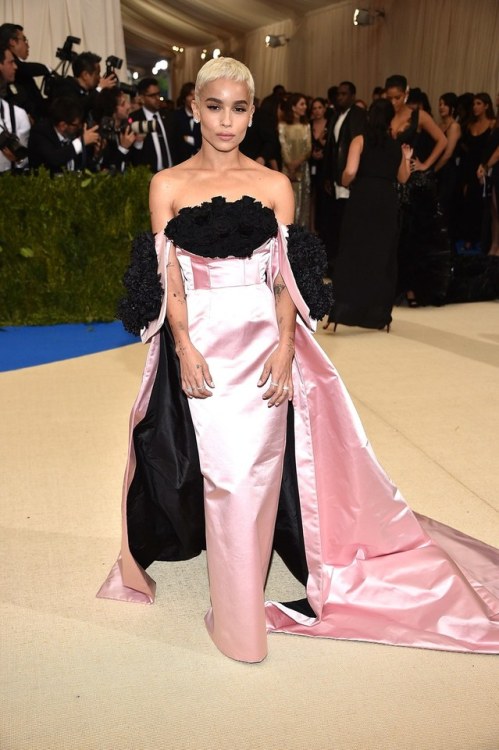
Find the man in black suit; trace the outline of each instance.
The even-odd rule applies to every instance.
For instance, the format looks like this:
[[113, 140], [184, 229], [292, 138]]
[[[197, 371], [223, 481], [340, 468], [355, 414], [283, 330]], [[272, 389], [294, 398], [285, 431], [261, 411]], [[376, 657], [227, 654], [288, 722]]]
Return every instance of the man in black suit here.
[[38, 121], [31, 130], [28, 146], [30, 168], [35, 168], [43, 166], [50, 170], [51, 174], [55, 174], [67, 171], [81, 170], [87, 165], [92, 148], [100, 145], [100, 138], [97, 125], [90, 128], [83, 122], [83, 109], [81, 103], [75, 99], [70, 97], [55, 99], [49, 107], [49, 118]]
[[29, 45], [28, 40], [23, 31], [23, 27], [17, 24], [5, 23], [0, 26], [0, 44], [6, 42], [14, 57], [17, 67], [15, 79], [7, 95], [6, 99], [25, 110], [33, 121], [38, 118], [44, 113], [45, 101], [34, 79], [33, 78], [50, 75], [50, 68], [40, 63], [25, 62], [29, 55]]
[[349, 189], [342, 186], [342, 175], [347, 162], [349, 147], [353, 138], [364, 133], [367, 119], [365, 110], [355, 106], [356, 88], [354, 84], [348, 81], [344, 81], [339, 85], [336, 100], [337, 108], [332, 117], [328, 126], [328, 138], [325, 149], [324, 158], [324, 174], [328, 208], [324, 213], [327, 224], [324, 237], [328, 258], [328, 266], [330, 275], [334, 278], [334, 261], [338, 252], [341, 225], [347, 200], [349, 196]]
[[113, 72], [108, 76], [101, 76], [101, 57], [91, 52], [83, 52], [76, 56], [72, 63], [73, 77], [55, 79], [52, 84], [51, 99], [70, 97], [78, 99], [83, 107], [84, 111], [84, 119], [86, 122], [95, 103], [96, 96], [102, 89], [115, 87], [117, 83], [117, 78]]
[[169, 168], [178, 161], [175, 157], [173, 146], [174, 142], [173, 112], [161, 112], [161, 94], [157, 78], [143, 78], [138, 85], [138, 94], [142, 102], [142, 107], [131, 114], [132, 121], [155, 121], [155, 131], [149, 133], [143, 138], [138, 138], [132, 146], [132, 162], [133, 166], [146, 165], [155, 173], [165, 168]]
[[200, 124], [194, 121], [194, 117], [191, 106], [194, 97], [195, 85], [193, 82], [183, 83], [177, 102], [177, 108], [173, 114], [173, 123], [174, 141], [173, 148], [174, 152], [173, 157], [176, 164], [185, 161], [198, 152], [201, 146], [201, 137]]

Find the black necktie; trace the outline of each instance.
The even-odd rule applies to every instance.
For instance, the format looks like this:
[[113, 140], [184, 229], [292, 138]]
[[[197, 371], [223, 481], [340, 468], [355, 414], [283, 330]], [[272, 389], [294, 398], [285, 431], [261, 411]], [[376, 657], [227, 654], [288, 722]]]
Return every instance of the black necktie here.
[[163, 168], [167, 168], [171, 166], [169, 154], [163, 133], [162, 124], [158, 115], [159, 114], [154, 114], [153, 117], [157, 124], [156, 128], [156, 132], [158, 136], [162, 159], [163, 164]]

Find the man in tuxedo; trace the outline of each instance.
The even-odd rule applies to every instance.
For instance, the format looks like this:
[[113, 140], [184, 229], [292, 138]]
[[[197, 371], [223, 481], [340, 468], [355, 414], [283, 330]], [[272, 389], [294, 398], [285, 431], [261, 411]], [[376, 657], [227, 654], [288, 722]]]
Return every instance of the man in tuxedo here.
[[328, 257], [328, 266], [330, 275], [334, 278], [334, 261], [338, 252], [341, 225], [347, 200], [349, 196], [349, 189], [342, 186], [342, 175], [347, 162], [349, 147], [353, 138], [364, 133], [367, 119], [367, 115], [365, 110], [355, 106], [356, 86], [347, 80], [339, 84], [336, 100], [336, 110], [331, 118], [328, 128], [328, 138], [325, 149], [324, 158], [324, 168], [325, 188], [329, 210], [325, 211], [327, 225], [324, 238]]
[[193, 82], [183, 83], [177, 102], [177, 109], [173, 112], [174, 152], [174, 159], [176, 164], [185, 161], [198, 152], [201, 146], [201, 137], [200, 124], [194, 121], [191, 105], [194, 98], [195, 85]]
[[261, 103], [259, 109], [259, 127], [267, 133], [266, 139], [270, 138], [269, 149], [266, 149], [266, 154], [265, 161], [266, 165], [273, 169], [282, 170], [282, 158], [278, 132], [279, 110], [286, 100], [287, 94], [285, 86], [278, 84], [273, 87], [272, 93], [264, 98]]
[[108, 76], [101, 76], [101, 57], [91, 52], [83, 52], [76, 56], [72, 63], [73, 77], [55, 79], [52, 84], [51, 99], [66, 97], [71, 97], [79, 100], [84, 110], [84, 119], [86, 122], [95, 103], [96, 96], [102, 89], [115, 87], [117, 83], [117, 76], [113, 72]]
[[50, 170], [51, 174], [58, 174], [65, 170], [69, 171], [82, 170], [87, 164], [93, 147], [98, 147], [100, 143], [100, 137], [98, 131], [98, 126], [89, 127], [83, 123], [83, 110], [81, 102], [71, 97], [67, 98], [62, 97], [53, 101], [49, 109], [49, 118], [38, 121], [32, 128], [28, 146], [30, 167], [35, 168], [43, 166]]
[[51, 70], [46, 66], [40, 63], [26, 62], [29, 55], [29, 45], [28, 40], [24, 33], [23, 27], [17, 24], [5, 23], [0, 26], [0, 43], [6, 43], [14, 56], [17, 67], [14, 83], [10, 87], [6, 98], [14, 104], [24, 109], [33, 121], [40, 117], [44, 113], [45, 101], [34, 78], [49, 75]]
[[[26, 111], [3, 98], [8, 86], [14, 81], [17, 67], [14, 57], [5, 41], [0, 47], [0, 135], [2, 139], [0, 147], [0, 174], [9, 172], [18, 173], [27, 168], [26, 148], [30, 129], [30, 122]], [[9, 147], [10, 135], [19, 138], [18, 149], [11, 150], [14, 147]]]
[[155, 121], [155, 131], [149, 133], [143, 138], [138, 138], [133, 145], [131, 152], [132, 165], [146, 165], [155, 173], [172, 166], [177, 161], [173, 149], [174, 139], [173, 112], [161, 112], [161, 95], [158, 81], [154, 78], [143, 78], [138, 85], [138, 93], [142, 102], [142, 107], [131, 114], [132, 121]]

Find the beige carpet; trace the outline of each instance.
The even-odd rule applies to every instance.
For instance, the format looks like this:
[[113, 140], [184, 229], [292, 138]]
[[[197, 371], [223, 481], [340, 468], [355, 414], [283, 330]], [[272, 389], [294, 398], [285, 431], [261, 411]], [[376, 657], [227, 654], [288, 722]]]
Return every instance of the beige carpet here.
[[[126, 450], [128, 412], [138, 386], [145, 348], [139, 345], [86, 357], [0, 375], [2, 397], [0, 501], [1, 527], [1, 750], [372, 750], [499, 750], [499, 657], [437, 652], [272, 634], [269, 638], [269, 658], [260, 665], [238, 664], [220, 655], [205, 633], [202, 617], [209, 602], [204, 557], [184, 563], [152, 565], [152, 574], [158, 583], [158, 599], [153, 607], [95, 599], [95, 593], [119, 551], [120, 493]], [[378, 456], [414, 508], [499, 547], [499, 370], [499, 303], [396, 311], [391, 334], [340, 327], [336, 334], [319, 332], [318, 338], [347, 382]], [[277, 558], [271, 570], [268, 597], [291, 598], [300, 592]]]

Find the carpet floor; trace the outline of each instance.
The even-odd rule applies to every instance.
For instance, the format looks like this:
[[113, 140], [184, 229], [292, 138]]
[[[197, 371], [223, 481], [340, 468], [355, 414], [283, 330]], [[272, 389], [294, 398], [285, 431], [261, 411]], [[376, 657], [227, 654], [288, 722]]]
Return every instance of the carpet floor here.
[[[271, 634], [268, 659], [260, 665], [244, 665], [220, 655], [204, 630], [203, 615], [209, 605], [205, 556], [184, 563], [154, 563], [151, 572], [159, 587], [154, 607], [96, 599], [95, 594], [117, 555], [120, 535], [120, 491], [126, 453], [128, 413], [139, 385], [146, 348], [137, 344], [90, 355], [0, 374], [2, 397], [0, 493], [0, 614], [1, 618], [0, 749], [11, 750], [499, 750], [499, 657], [441, 652]], [[339, 327], [335, 334], [318, 330], [317, 339], [336, 364], [351, 393], [379, 459], [414, 509], [499, 547], [499, 387], [499, 303], [483, 303], [440, 308], [396, 309], [391, 334]], [[268, 598], [293, 599], [302, 593], [276, 556], [268, 579]]]
[[138, 338], [127, 333], [119, 320], [111, 323], [85, 323], [44, 326], [21, 326], [0, 328], [0, 372], [59, 361], [114, 348], [137, 342]]

